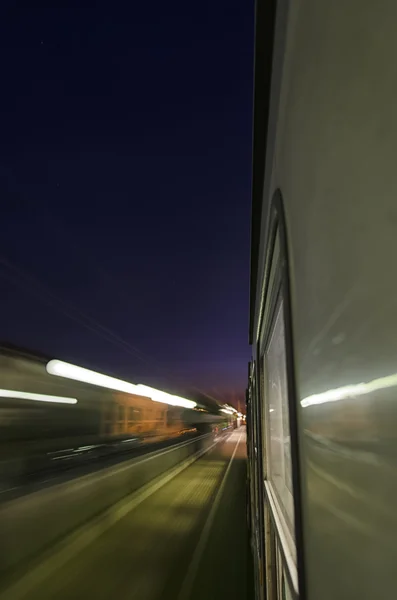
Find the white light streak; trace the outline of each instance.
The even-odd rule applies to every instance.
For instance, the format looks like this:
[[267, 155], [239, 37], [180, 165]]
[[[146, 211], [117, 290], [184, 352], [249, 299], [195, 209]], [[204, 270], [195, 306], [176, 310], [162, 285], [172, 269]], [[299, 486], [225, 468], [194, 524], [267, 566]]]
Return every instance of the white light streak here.
[[112, 377], [62, 361], [55, 359], [50, 361], [46, 366], [47, 372], [52, 375], [59, 376], [113, 390], [135, 395], [143, 396], [152, 399], [153, 401], [160, 402], [175, 406], [180, 406], [186, 408], [195, 408], [196, 402], [183, 398], [169, 394], [142, 384], [137, 385]]
[[313, 405], [343, 400], [347, 398], [352, 398], [374, 392], [382, 389], [386, 389], [397, 385], [397, 373], [389, 376], [384, 377], [373, 380], [367, 383], [361, 383], [349, 385], [334, 389], [328, 390], [319, 394], [315, 394], [301, 400], [301, 407], [307, 407]]
[[136, 385], [87, 369], [55, 359], [50, 361], [46, 366], [46, 369], [49, 374], [66, 378], [102, 387], [132, 394], [139, 394], [138, 390]]
[[237, 415], [237, 410], [233, 407], [227, 404], [224, 404], [222, 409], [219, 409], [223, 412], [227, 414], [232, 414], [236, 413]]
[[19, 399], [23, 399], [35, 401], [55, 403], [70, 404], [77, 404], [77, 399], [73, 398], [49, 395], [20, 391], [4, 389], [0, 389], [0, 397], [5, 398]]
[[138, 384], [137, 387], [139, 390], [140, 395], [148, 397], [155, 401], [165, 403], [170, 405], [193, 409], [196, 405], [196, 402], [161, 391], [142, 384]]

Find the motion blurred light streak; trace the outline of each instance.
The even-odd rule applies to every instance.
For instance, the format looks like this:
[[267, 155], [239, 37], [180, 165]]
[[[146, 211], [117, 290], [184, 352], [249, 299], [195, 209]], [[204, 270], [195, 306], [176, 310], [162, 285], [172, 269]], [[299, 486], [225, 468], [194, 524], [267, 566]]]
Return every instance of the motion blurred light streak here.
[[77, 399], [73, 398], [57, 396], [26, 392], [13, 390], [4, 389], [0, 389], [0, 397], [5, 398], [23, 399], [35, 401], [47, 402], [67, 404], [77, 404]]
[[81, 367], [55, 359], [47, 363], [46, 368], [47, 372], [52, 375], [63, 377], [101, 387], [130, 394], [147, 397], [155, 401], [191, 409], [196, 406], [196, 402], [183, 398], [140, 384], [137, 385]]
[[196, 402], [167, 393], [150, 387], [142, 384], [138, 384], [137, 387], [140, 391], [140, 395], [146, 396], [150, 398], [155, 401], [166, 403], [171, 405], [183, 407], [192, 409], [196, 406]]
[[102, 387], [132, 394], [139, 394], [137, 387], [133, 384], [93, 371], [62, 361], [54, 359], [48, 362], [46, 366], [46, 369], [49, 374], [66, 378]]
[[315, 394], [301, 400], [301, 407], [307, 407], [313, 405], [337, 401], [367, 394], [380, 390], [389, 388], [397, 385], [397, 373], [389, 376], [384, 377], [373, 380], [367, 383], [361, 383], [349, 385], [334, 389], [328, 390], [319, 394]]

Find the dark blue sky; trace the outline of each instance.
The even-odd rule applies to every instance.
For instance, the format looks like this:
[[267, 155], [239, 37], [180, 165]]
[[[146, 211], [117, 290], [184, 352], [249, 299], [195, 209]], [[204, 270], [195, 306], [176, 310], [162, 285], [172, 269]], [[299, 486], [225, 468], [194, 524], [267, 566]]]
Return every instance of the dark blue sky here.
[[132, 380], [185, 389], [194, 385], [214, 395], [243, 394], [249, 354], [247, 342], [254, 1], [154, 2], [106, 4], [88, 8], [63, 7], [15, 8], [13, 2], [1, 10], [0, 176], [2, 211], [0, 230], [1, 339]]

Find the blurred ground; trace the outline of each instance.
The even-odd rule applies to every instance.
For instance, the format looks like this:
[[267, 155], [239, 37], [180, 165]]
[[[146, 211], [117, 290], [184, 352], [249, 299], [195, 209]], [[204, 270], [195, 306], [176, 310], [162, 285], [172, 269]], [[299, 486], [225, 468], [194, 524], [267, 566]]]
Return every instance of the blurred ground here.
[[248, 537], [246, 523], [246, 455], [245, 430], [241, 428], [232, 433], [230, 437], [173, 479], [120, 520], [60, 569], [49, 576], [44, 585], [25, 596], [29, 599], [86, 600], [108, 600], [116, 597], [120, 600], [186, 600], [234, 598], [251, 598], [251, 574], [248, 557]]

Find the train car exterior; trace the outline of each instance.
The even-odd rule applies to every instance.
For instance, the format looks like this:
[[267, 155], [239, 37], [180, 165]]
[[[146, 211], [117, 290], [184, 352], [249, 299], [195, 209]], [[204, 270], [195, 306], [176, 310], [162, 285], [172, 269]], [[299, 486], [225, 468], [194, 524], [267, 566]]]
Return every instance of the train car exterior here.
[[[138, 437], [156, 436], [156, 438], [171, 437], [186, 429], [182, 416], [182, 409], [159, 402], [155, 402], [146, 397], [118, 392], [83, 383], [49, 375], [46, 371], [47, 358], [16, 349], [0, 347], [0, 438], [0, 457], [16, 451], [18, 444], [27, 444], [35, 448], [66, 445], [70, 443], [91, 443], [134, 436]], [[74, 399], [76, 404], [66, 404], [54, 402], [37, 402], [30, 399], [7, 394], [11, 390], [23, 393]]]
[[396, 553], [397, 441], [396, 363], [397, 349], [397, 281], [393, 271], [397, 249], [397, 131], [396, 106], [397, 4], [388, 0], [331, 2], [324, 0], [257, 0], [256, 17], [250, 326], [250, 340], [253, 351], [247, 395], [249, 478], [249, 518], [256, 573], [256, 598], [261, 599], [302, 598], [310, 600], [361, 600], [392, 597], [397, 587]]

